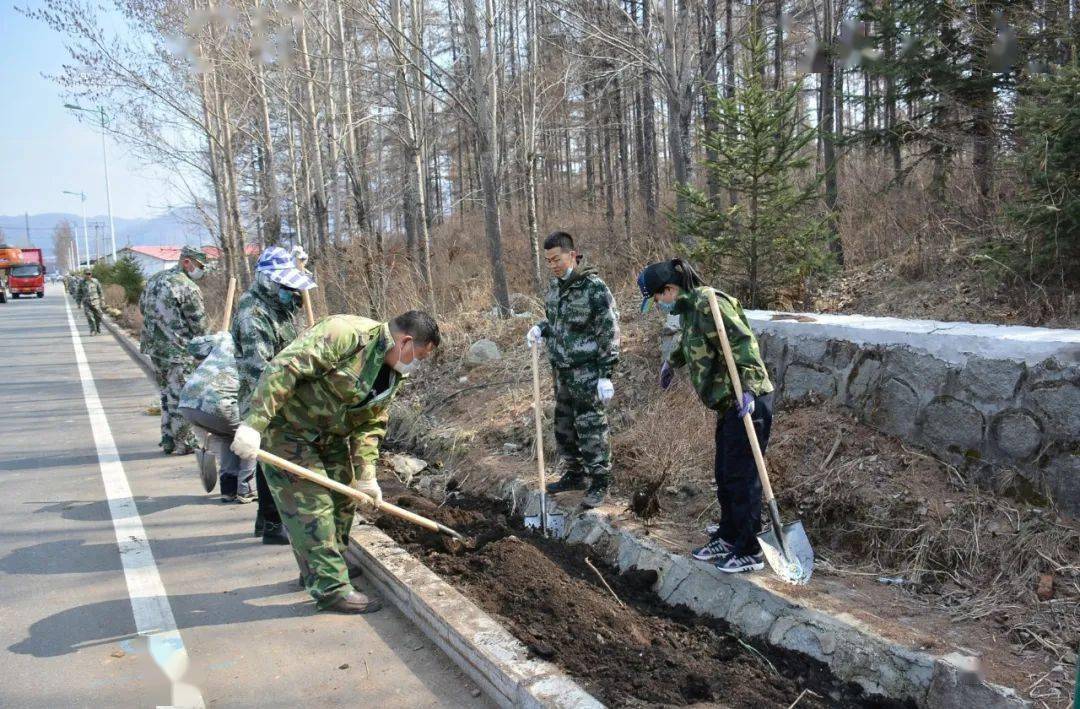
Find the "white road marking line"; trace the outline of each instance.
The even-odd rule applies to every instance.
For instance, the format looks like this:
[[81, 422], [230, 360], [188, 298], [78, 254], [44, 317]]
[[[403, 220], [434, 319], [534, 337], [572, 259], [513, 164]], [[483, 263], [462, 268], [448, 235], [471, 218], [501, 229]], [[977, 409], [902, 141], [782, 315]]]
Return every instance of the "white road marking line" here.
[[85, 402], [90, 422], [103, 482], [122, 563], [136, 627], [139, 635], [147, 638], [150, 654], [172, 683], [172, 704], [177, 707], [204, 707], [203, 700], [198, 688], [180, 681], [189, 668], [188, 655], [174, 618], [167, 594], [159, 573], [105, 414], [69, 303], [65, 296], [65, 307]]

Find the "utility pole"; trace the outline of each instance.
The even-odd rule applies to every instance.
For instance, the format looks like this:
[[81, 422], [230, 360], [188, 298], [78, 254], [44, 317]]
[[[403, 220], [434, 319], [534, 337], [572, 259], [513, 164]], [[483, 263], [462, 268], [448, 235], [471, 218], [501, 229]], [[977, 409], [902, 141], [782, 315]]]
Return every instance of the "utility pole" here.
[[24, 212], [25, 224], [27, 243], [28, 247], [33, 247], [28, 212]]
[[107, 154], [105, 134], [106, 126], [106, 114], [103, 107], [99, 106], [96, 110], [92, 109], [84, 108], [75, 104], [64, 104], [64, 107], [72, 110], [98, 114], [100, 122], [102, 142], [103, 157], [108, 215], [109, 221], [111, 241], [111, 250], [114, 263], [116, 259], [116, 250], [115, 231], [113, 215], [111, 207], [111, 193], [107, 160]]
[[[77, 192], [64, 190], [62, 193], [79, 197], [81, 202], [81, 211], [84, 242], [84, 246], [87, 259], [89, 259], [89, 246], [85, 207], [86, 195], [83, 191]], [[78, 239], [76, 234], [73, 240], [75, 249], [75, 267], [77, 268], [82, 265], [79, 256]]]

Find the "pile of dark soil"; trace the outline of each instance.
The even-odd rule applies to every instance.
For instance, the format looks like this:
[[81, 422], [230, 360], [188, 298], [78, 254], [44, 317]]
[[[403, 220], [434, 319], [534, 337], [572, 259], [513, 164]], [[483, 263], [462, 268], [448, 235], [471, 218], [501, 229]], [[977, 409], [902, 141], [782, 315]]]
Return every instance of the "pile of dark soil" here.
[[439, 508], [422, 498], [403, 497], [398, 502], [478, 539], [477, 550], [461, 555], [448, 554], [433, 535], [394, 518], [382, 517], [377, 525], [483, 608], [495, 616], [537, 656], [551, 660], [584, 684], [594, 695], [611, 706], [682, 706], [707, 703], [736, 707], [787, 707], [797, 700], [800, 707], [901, 707], [902, 703], [863, 696], [859, 687], [837, 680], [822, 663], [797, 654], [754, 644], [738, 637], [724, 622], [663, 605], [650, 589], [656, 578], [654, 571], [621, 574], [599, 560], [590, 561], [619, 598], [605, 588], [586, 558], [587, 549], [532, 535], [489, 503], [463, 499]]

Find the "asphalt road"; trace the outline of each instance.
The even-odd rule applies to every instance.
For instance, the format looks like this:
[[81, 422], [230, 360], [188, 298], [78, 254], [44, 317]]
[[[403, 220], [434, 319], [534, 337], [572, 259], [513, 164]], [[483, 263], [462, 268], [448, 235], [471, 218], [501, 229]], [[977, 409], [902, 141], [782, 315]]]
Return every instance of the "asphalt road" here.
[[487, 707], [471, 682], [392, 607], [361, 618], [316, 613], [306, 593], [296, 589], [297, 568], [289, 548], [264, 546], [251, 536], [255, 505], [224, 505], [202, 492], [193, 457], [165, 457], [157, 447], [159, 419], [146, 411], [158, 401], [155, 388], [110, 335], [89, 337], [84, 317], [65, 298], [59, 285], [51, 284], [45, 299], [14, 300], [0, 308], [0, 707], [152, 707], [191, 702], [217, 707], [377, 706], [381, 709], [396, 707]]

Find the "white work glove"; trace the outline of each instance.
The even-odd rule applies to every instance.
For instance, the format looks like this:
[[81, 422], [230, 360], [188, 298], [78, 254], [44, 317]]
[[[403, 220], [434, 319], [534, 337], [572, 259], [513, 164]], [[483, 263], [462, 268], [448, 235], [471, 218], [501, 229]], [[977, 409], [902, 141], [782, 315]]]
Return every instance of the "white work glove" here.
[[597, 389], [597, 393], [601, 403], [606, 404], [614, 397], [614, 386], [610, 379], [604, 378], [598, 379]]
[[234, 434], [230, 450], [240, 458], [246, 460], [254, 459], [260, 449], [261, 439], [261, 434], [251, 427], [245, 424], [241, 424]]
[[381, 489], [376, 478], [372, 478], [368, 480], [359, 480], [354, 484], [354, 488], [360, 492], [366, 494], [375, 500], [375, 506], [376, 510], [382, 504], [383, 500]]
[[541, 344], [543, 340], [542, 328], [538, 325], [534, 325], [528, 332], [526, 338], [527, 345], [531, 347], [535, 345], [537, 346]]
[[305, 262], [308, 260], [308, 255], [301, 245], [296, 245], [292, 247], [291, 254], [294, 260]]

